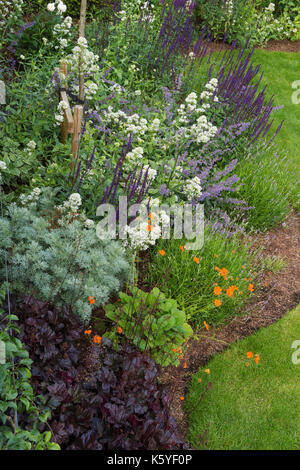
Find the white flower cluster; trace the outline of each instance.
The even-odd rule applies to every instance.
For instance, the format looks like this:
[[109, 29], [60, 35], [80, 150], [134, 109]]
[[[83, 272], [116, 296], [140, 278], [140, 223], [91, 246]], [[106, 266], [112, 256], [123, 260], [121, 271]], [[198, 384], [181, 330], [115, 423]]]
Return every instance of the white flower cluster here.
[[[212, 78], [205, 86], [206, 90], [201, 93], [200, 95], [200, 99], [205, 100], [209, 100], [215, 93], [218, 87], [218, 81], [216, 78]], [[218, 102], [218, 97], [216, 96], [214, 96], [214, 101], [217, 102]]]
[[87, 229], [89, 229], [93, 227], [94, 227], [94, 221], [90, 219], [86, 219], [84, 225]]
[[202, 190], [200, 178], [196, 176], [196, 177], [193, 178], [187, 181], [183, 189], [184, 194], [187, 196], [188, 200], [193, 200], [191, 199], [199, 198], [202, 194]]
[[64, 112], [68, 107], [67, 103], [64, 101], [60, 101], [57, 108], [57, 112], [55, 115], [55, 117], [56, 125], [60, 125], [64, 120]]
[[270, 3], [266, 9], [264, 10], [269, 11], [273, 13], [275, 10], [275, 5], [274, 3]]
[[148, 170], [147, 177], [148, 182], [151, 182], [156, 178], [157, 172], [156, 170], [150, 167], [150, 165], [145, 165], [143, 168], [142, 176], [141, 180], [143, 180], [143, 178]]
[[[84, 83], [84, 90], [85, 96], [87, 99], [91, 99], [97, 92], [98, 88], [98, 85], [94, 82], [90, 80], [89, 80], [85, 82]], [[73, 91], [77, 93], [79, 92], [79, 86], [77, 85], [73, 85]]]
[[143, 157], [144, 151], [142, 147], [136, 147], [131, 151], [126, 154], [126, 163], [129, 168], [132, 168], [138, 164], [141, 164], [141, 161]]
[[7, 27], [7, 25], [11, 24], [11, 27], [9, 27], [10, 32], [14, 33], [15, 29], [15, 24], [18, 19], [22, 17], [23, 0], [0, 0], [0, 27]]
[[20, 197], [20, 201], [23, 206], [30, 202], [32, 204], [36, 203], [40, 196], [41, 192], [40, 188], [34, 188], [32, 192], [27, 196], [25, 194], [21, 194]]
[[79, 65], [81, 72], [90, 74], [98, 71], [98, 64], [99, 56], [95, 54], [91, 51], [88, 48], [87, 40], [83, 37], [81, 37], [77, 40], [77, 44], [72, 50], [72, 54], [66, 57], [64, 61], [69, 65], [70, 72], [74, 72], [78, 75]]
[[28, 142], [26, 148], [27, 153], [31, 156], [32, 155], [32, 151], [35, 149], [37, 144], [36, 143], [34, 140], [32, 140]]
[[[53, 34], [54, 38], [58, 41], [59, 45], [56, 44], [54, 47], [56, 49], [60, 49], [58, 48], [65, 49], [68, 45], [68, 39], [71, 35], [72, 19], [70, 16], [67, 16], [61, 23], [57, 23], [53, 28]], [[43, 42], [46, 44], [48, 39], [44, 38], [42, 38], [47, 40]]]
[[231, 16], [233, 12], [233, 0], [227, 0], [225, 4], [225, 9], [226, 7], [227, 13], [230, 17]]
[[79, 193], [74, 193], [70, 195], [67, 201], [63, 204], [63, 208], [65, 209], [69, 209], [71, 213], [77, 213], [79, 208], [82, 204], [82, 202], [81, 197]]
[[0, 160], [0, 170], [6, 170], [7, 168], [7, 166], [5, 162]]
[[61, 15], [66, 12], [67, 8], [67, 6], [60, 0], [55, 0], [55, 2], [53, 3], [49, 3], [47, 6], [47, 10], [50, 12], [54, 12], [56, 8], [57, 10], [56, 14]]
[[153, 246], [162, 235], [164, 227], [169, 227], [170, 219], [167, 213], [159, 208], [160, 201], [157, 199], [153, 199], [150, 204], [150, 212], [148, 215], [147, 207], [148, 203], [144, 202], [141, 206], [139, 211], [141, 215], [136, 218], [129, 226], [126, 226], [125, 231], [128, 237], [124, 244], [125, 246], [130, 245], [131, 248], [135, 250], [146, 250], [149, 246]]

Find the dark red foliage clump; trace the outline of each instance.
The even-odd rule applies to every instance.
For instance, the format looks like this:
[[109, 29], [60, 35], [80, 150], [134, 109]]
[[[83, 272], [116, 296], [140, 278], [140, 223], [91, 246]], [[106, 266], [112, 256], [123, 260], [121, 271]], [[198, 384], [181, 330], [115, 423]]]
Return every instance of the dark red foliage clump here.
[[[21, 327], [20, 338], [28, 350], [33, 363], [32, 368], [32, 383], [35, 393], [43, 397], [43, 406], [52, 410], [49, 422], [54, 440], [61, 445], [62, 449], [73, 450], [77, 449], [104, 450], [123, 449], [127, 450], [150, 449], [161, 450], [185, 448], [185, 444], [176, 436], [176, 424], [169, 412], [169, 398], [165, 390], [158, 384], [156, 363], [146, 354], [138, 352], [129, 345], [121, 345], [118, 351], [114, 350], [109, 339], [103, 338], [100, 345], [93, 345], [93, 354], [89, 361], [89, 379], [83, 382], [86, 360], [85, 354], [90, 353], [90, 348], [87, 348], [82, 333], [84, 328], [75, 317], [67, 311], [61, 312], [45, 303], [29, 297], [23, 297], [21, 304], [16, 304], [14, 309], [19, 318]], [[41, 431], [50, 429], [45, 425], [41, 424]]]

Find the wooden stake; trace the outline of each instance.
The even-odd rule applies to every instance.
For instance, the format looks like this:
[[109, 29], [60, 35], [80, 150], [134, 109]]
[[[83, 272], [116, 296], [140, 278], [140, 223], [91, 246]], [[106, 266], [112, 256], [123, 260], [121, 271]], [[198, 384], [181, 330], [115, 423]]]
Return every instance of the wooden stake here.
[[79, 37], [84, 37], [85, 31], [85, 23], [86, 11], [86, 7], [87, 1], [85, 0], [81, 0], [80, 20], [79, 25]]
[[78, 153], [80, 137], [81, 129], [81, 124], [83, 112], [83, 106], [77, 104], [74, 108], [74, 130], [72, 140], [72, 145], [71, 152], [74, 158], [77, 159], [78, 157]]

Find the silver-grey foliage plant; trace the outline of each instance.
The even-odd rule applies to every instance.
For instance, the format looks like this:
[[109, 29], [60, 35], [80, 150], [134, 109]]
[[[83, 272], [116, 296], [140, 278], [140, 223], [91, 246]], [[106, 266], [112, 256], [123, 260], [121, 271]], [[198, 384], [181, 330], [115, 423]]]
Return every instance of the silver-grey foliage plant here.
[[[130, 268], [124, 249], [118, 241], [103, 241], [98, 239], [94, 228], [88, 230], [78, 219], [53, 229], [49, 228], [49, 220], [36, 213], [33, 208], [19, 207], [15, 204], [10, 204], [7, 215], [0, 220], [0, 260], [4, 260], [5, 252], [7, 253], [10, 277], [14, 291], [34, 296], [39, 299], [53, 303], [59, 307], [66, 305], [71, 307], [73, 313], [78, 315], [85, 324], [89, 321], [93, 307], [102, 305], [107, 302], [113, 293], [118, 292], [128, 275]], [[0, 263], [0, 275], [1, 281], [5, 279], [4, 263]], [[89, 301], [90, 295], [95, 301], [92, 306]]]

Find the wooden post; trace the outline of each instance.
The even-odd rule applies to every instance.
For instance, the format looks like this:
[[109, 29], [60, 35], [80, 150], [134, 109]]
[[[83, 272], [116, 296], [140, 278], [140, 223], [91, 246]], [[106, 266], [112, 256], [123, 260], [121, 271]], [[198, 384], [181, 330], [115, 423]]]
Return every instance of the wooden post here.
[[[73, 133], [74, 129], [74, 122], [73, 117], [69, 103], [67, 95], [65, 91], [61, 91], [60, 94], [60, 100], [65, 102], [67, 106], [66, 110], [64, 112], [64, 120], [61, 126], [61, 139], [62, 143], [66, 143], [67, 141], [68, 135], [69, 133]], [[67, 86], [67, 64], [62, 62], [61, 62], [60, 66], [60, 70], [62, 77], [63, 75], [62, 83], [64, 88], [68, 87]]]
[[72, 141], [72, 145], [71, 152], [74, 158], [77, 159], [78, 157], [78, 153], [80, 137], [81, 129], [81, 124], [83, 112], [83, 106], [77, 104], [74, 108], [74, 129]]

